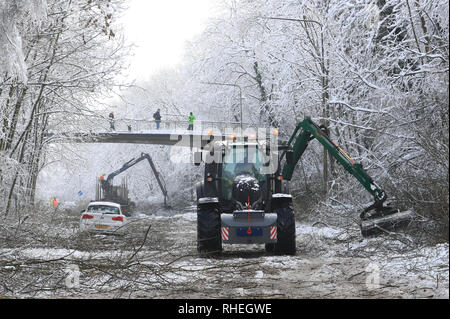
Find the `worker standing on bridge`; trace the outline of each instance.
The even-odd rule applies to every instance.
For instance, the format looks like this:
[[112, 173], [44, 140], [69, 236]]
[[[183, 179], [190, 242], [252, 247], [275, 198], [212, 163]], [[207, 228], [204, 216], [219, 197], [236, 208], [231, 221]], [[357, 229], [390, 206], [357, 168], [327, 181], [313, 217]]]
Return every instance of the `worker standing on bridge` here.
[[160, 127], [161, 117], [160, 113], [160, 109], [158, 108], [156, 112], [153, 115], [154, 120], [155, 118], [156, 125], [156, 129], [159, 129]]
[[115, 129], [115, 125], [114, 112], [111, 112], [109, 115], [110, 129], [114, 131]]
[[188, 130], [193, 130], [194, 122], [196, 119], [195, 115], [191, 112], [190, 111], [190, 115], [188, 117], [188, 121], [189, 127], [188, 125]]

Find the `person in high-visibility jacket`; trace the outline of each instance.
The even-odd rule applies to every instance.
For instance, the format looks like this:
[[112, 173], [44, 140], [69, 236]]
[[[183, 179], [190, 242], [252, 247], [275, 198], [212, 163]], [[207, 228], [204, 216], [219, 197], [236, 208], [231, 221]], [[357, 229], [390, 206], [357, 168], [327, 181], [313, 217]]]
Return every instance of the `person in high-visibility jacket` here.
[[54, 197], [52, 201], [52, 204], [54, 208], [54, 212], [56, 212], [59, 204], [56, 198]]
[[190, 111], [190, 115], [188, 117], [188, 121], [189, 127], [188, 125], [188, 130], [193, 130], [194, 122], [196, 119], [195, 115], [191, 112]]

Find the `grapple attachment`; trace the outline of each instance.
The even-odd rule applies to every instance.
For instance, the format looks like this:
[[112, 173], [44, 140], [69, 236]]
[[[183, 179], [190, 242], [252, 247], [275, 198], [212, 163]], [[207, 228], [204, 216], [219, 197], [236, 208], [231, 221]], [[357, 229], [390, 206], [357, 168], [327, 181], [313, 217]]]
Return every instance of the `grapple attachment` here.
[[360, 229], [361, 227], [361, 233], [363, 237], [367, 237], [381, 235], [381, 234], [399, 230], [406, 228], [414, 219], [414, 215], [412, 211], [400, 211], [399, 209], [388, 206], [383, 206], [382, 202], [376, 202], [375, 204], [367, 208], [360, 214], [361, 222]]

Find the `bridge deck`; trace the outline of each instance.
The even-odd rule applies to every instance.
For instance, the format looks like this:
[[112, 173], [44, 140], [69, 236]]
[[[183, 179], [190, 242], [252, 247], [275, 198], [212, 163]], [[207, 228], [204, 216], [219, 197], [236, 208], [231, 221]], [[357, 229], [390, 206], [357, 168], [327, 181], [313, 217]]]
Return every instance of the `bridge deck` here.
[[154, 121], [147, 121], [145, 120], [133, 122], [129, 121], [115, 121], [116, 130], [109, 129], [104, 125], [97, 127], [98, 131], [86, 133], [81, 132], [65, 133], [49, 133], [46, 135], [47, 139], [47, 143], [120, 143], [135, 144], [174, 145], [186, 147], [203, 147], [213, 140], [220, 140], [231, 139], [231, 135], [242, 136], [256, 135], [258, 129], [252, 128], [247, 122], [242, 125], [238, 123], [213, 122], [197, 121], [194, 126], [194, 130], [186, 130], [186, 121], [171, 121], [161, 122], [161, 128], [156, 130]]
[[169, 145], [170, 146], [177, 144], [177, 146], [192, 147], [203, 147], [212, 140], [214, 136], [205, 135], [200, 132], [173, 132], [161, 130], [153, 130], [155, 131], [137, 132], [115, 132], [85, 133], [74, 133], [52, 134], [48, 134], [48, 142], [79, 143], [116, 143], [139, 144]]

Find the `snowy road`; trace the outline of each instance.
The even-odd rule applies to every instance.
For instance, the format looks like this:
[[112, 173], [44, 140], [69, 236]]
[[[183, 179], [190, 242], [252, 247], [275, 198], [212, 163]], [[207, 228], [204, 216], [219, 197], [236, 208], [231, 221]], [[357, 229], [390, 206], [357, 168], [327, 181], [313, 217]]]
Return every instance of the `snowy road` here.
[[[0, 250], [0, 296], [19, 297], [83, 298], [89, 297], [152, 298], [448, 298], [449, 279], [448, 258], [448, 244], [412, 250], [400, 241], [381, 239], [362, 239], [357, 232], [353, 233], [328, 227], [314, 227], [304, 224], [297, 224], [297, 256], [275, 256], [265, 253], [263, 246], [225, 245], [222, 256], [215, 258], [203, 258], [196, 253], [196, 214], [190, 208], [181, 213], [161, 210], [151, 215], [142, 214], [131, 220], [125, 236], [93, 235], [78, 232], [76, 217], [62, 217], [54, 224], [41, 232], [22, 226], [32, 240], [3, 241]], [[11, 235], [4, 229], [2, 236]], [[74, 273], [77, 280], [72, 281]]]

